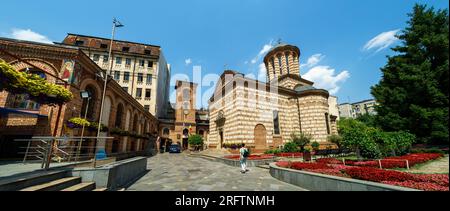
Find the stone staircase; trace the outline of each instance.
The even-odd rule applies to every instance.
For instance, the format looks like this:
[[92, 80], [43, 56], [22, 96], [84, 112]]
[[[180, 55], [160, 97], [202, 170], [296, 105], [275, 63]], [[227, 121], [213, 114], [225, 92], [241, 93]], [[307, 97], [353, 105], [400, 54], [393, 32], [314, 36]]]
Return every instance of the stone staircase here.
[[106, 191], [106, 188], [100, 189], [96, 189], [96, 186], [94, 182], [82, 182], [81, 177], [76, 177], [70, 176], [69, 171], [65, 170], [55, 170], [51, 171], [41, 171], [25, 175], [15, 176], [0, 180], [0, 191]]

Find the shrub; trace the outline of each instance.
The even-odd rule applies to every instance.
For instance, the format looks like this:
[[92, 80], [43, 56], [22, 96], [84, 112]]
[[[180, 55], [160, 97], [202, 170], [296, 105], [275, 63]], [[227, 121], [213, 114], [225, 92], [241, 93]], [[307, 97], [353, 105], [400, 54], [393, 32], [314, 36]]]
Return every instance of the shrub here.
[[327, 138], [328, 142], [336, 144], [339, 147], [337, 148], [342, 148], [343, 144], [343, 140], [341, 136], [337, 135], [332, 135]]
[[296, 143], [292, 142], [289, 142], [285, 144], [282, 151], [285, 153], [289, 153], [298, 152], [300, 151], [298, 145]]
[[82, 128], [84, 124], [85, 127], [89, 127], [90, 126], [90, 122], [88, 120], [81, 118], [72, 118], [68, 120], [68, 126], [71, 128]]
[[197, 149], [202, 146], [203, 146], [203, 137], [197, 134], [193, 134], [195, 135], [190, 135], [188, 139], [188, 142], [189, 144]]
[[389, 181], [401, 182], [410, 180], [414, 180], [414, 176], [411, 174], [401, 172], [397, 171], [385, 170], [367, 167], [353, 167], [355, 168], [350, 168], [346, 170], [345, 169], [345, 173], [355, 179], [359, 179], [364, 180], [376, 182]]
[[68, 90], [61, 86], [47, 82], [46, 80], [37, 75], [23, 72], [16, 71], [13, 67], [4, 61], [0, 59], [0, 91], [7, 91], [16, 94], [28, 94], [30, 99], [42, 104], [47, 104], [51, 105], [58, 104], [63, 104], [68, 102], [73, 99], [73, 94]]
[[268, 150], [263, 154], [278, 154], [282, 153], [282, 150], [278, 149], [271, 149], [273, 150]]
[[312, 136], [307, 134], [301, 133], [292, 133], [291, 136], [291, 141], [297, 145], [300, 149], [302, 151], [304, 150], [306, 145], [307, 145], [311, 142], [312, 138]]
[[435, 148], [431, 148], [433, 149], [414, 149], [409, 151], [412, 153], [433, 153], [444, 154], [446, 153], [442, 150]]
[[316, 141], [314, 141], [311, 145], [312, 148], [316, 151], [318, 151], [320, 147], [320, 144]]

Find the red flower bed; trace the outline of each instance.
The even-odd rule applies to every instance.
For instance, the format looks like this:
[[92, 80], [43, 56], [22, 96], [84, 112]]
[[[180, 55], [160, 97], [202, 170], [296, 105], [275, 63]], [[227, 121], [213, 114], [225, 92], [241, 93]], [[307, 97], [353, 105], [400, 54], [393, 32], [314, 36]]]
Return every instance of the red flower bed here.
[[333, 158], [319, 158], [321, 159], [317, 159], [316, 162], [320, 163], [331, 164], [342, 164], [344, 163], [340, 160]]
[[385, 159], [404, 160], [408, 160], [410, 166], [413, 166], [417, 164], [423, 163], [443, 157], [443, 155], [438, 153], [414, 153], [416, 154], [412, 154], [396, 157], [390, 157]]
[[[251, 160], [258, 160], [271, 159], [275, 157], [272, 155], [251, 155], [246, 159]], [[226, 156], [223, 158], [235, 160], [240, 160], [240, 155], [229, 155], [231, 156]]]
[[291, 166], [292, 169], [301, 170], [305, 170], [322, 169], [333, 169], [333, 167], [326, 165], [328, 164], [320, 163], [310, 163], [294, 162]]
[[278, 157], [301, 157], [304, 155], [301, 153], [279, 153], [275, 155]]
[[[407, 164], [406, 161], [407, 159], [409, 163], [410, 168], [411, 167], [418, 164], [427, 162], [432, 160], [436, 160], [444, 155], [437, 153], [414, 153], [416, 154], [411, 154], [403, 156], [393, 157], [389, 157], [381, 160], [382, 169], [383, 168], [391, 169], [396, 168], [407, 168]], [[345, 163], [347, 165], [365, 167], [370, 167], [379, 168], [379, 162], [375, 160], [369, 161], [362, 161], [346, 160]]]
[[447, 174], [418, 174], [413, 176], [415, 176], [415, 181], [421, 182], [432, 183], [436, 183], [442, 186], [449, 186], [449, 175]]
[[359, 179], [376, 182], [389, 181], [404, 182], [402, 181], [414, 180], [414, 176], [410, 174], [396, 171], [385, 170], [367, 167], [353, 167], [355, 168], [350, 168], [346, 170], [345, 169], [345, 173], [355, 179]]
[[277, 166], [285, 168], [289, 168], [334, 176], [350, 178], [376, 182], [393, 185], [428, 191], [449, 191], [449, 175], [443, 174], [429, 174], [419, 175], [413, 174], [390, 170], [386, 170], [369, 167], [364, 167], [346, 166], [339, 164], [327, 164], [330, 163], [339, 163], [337, 159], [320, 159], [315, 163], [307, 163], [297, 162], [281, 161], [276, 163]]
[[449, 191], [449, 187], [447, 186], [443, 186], [435, 183], [427, 182], [406, 181], [403, 182], [387, 181], [383, 181], [382, 183], [391, 185], [400, 186], [416, 189], [428, 191]]

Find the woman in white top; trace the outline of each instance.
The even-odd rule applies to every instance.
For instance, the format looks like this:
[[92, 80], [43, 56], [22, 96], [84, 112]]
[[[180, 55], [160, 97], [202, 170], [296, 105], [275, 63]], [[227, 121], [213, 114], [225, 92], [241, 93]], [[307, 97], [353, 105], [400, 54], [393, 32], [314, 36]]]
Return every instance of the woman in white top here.
[[247, 169], [247, 159], [249, 154], [248, 150], [245, 146], [245, 144], [243, 144], [240, 150], [240, 159], [241, 169], [241, 173], [245, 174], [246, 172], [250, 170]]

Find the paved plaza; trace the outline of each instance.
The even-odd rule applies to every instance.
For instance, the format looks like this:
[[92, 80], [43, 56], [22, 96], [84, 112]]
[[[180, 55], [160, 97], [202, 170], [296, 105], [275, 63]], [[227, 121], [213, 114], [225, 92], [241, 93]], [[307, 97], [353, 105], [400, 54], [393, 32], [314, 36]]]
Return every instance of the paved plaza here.
[[246, 174], [241, 174], [239, 168], [229, 166], [222, 163], [206, 160], [201, 158], [188, 156], [187, 154], [172, 154], [164, 153], [148, 159], [148, 168], [149, 172], [126, 190], [131, 191], [306, 191], [303, 189], [280, 181], [270, 176], [268, 169], [256, 168], [250, 168], [251, 171]]

